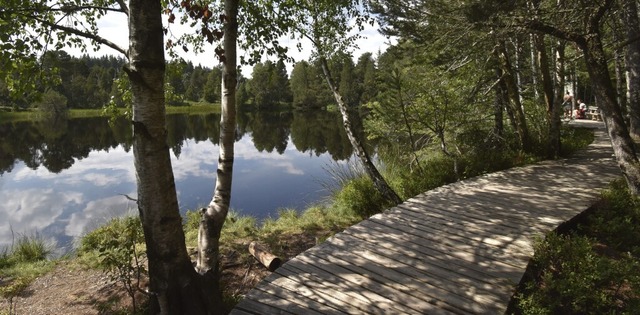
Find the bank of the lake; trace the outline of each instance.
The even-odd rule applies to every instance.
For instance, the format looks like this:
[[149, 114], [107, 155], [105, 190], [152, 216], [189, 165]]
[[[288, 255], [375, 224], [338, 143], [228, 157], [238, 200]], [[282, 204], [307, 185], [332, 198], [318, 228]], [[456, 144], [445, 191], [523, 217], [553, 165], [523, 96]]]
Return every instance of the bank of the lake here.
[[[0, 247], [10, 246], [12, 238], [11, 230], [16, 234], [31, 234], [37, 232], [68, 252], [77, 241], [78, 237], [112, 217], [135, 211], [135, 203], [125, 197], [136, 198], [135, 171], [131, 149], [133, 144], [131, 125], [125, 117], [110, 121], [102, 117], [81, 118], [4, 123], [0, 123], [0, 139], [3, 153], [0, 157], [0, 199], [5, 200], [0, 206], [0, 214], [5, 220], [0, 223]], [[321, 183], [331, 181], [326, 169], [345, 166], [352, 152], [346, 136], [341, 127], [339, 113], [318, 110], [302, 112], [238, 112], [238, 120], [232, 202], [232, 209], [244, 215], [252, 215], [260, 220], [277, 216], [279, 208], [292, 208], [300, 210], [311, 204], [322, 202], [328, 193]], [[219, 135], [220, 114], [169, 114], [167, 118], [168, 143], [181, 212], [209, 204], [214, 189]]]
[[[281, 211], [279, 217], [262, 221], [250, 216], [230, 215], [225, 225], [222, 236], [223, 256], [223, 275], [228, 301], [232, 304], [268, 273], [247, 252], [248, 242], [257, 241], [266, 245], [272, 252], [286, 260], [311, 247], [337, 232], [371, 214], [363, 213], [361, 209], [374, 209], [378, 211], [386, 207], [366, 178], [339, 175], [339, 177], [348, 179], [342, 182], [342, 187], [332, 195], [332, 201], [322, 206], [313, 206], [301, 212], [293, 210]], [[115, 238], [116, 234], [111, 235], [108, 228], [95, 230], [93, 241], [86, 241], [87, 246], [75, 261], [83, 261], [85, 265], [98, 265], [99, 257], [95, 248], [89, 246], [98, 237]], [[185, 230], [188, 247], [194, 248], [199, 218], [196, 211], [186, 213]], [[589, 131], [563, 133], [565, 142], [576, 144], [574, 149], [584, 146], [593, 139]], [[415, 185], [407, 182], [421, 182], [416, 178], [408, 178], [401, 172], [386, 168], [386, 177], [393, 183], [394, 187]], [[442, 178], [449, 177], [434, 172], [450, 172], [452, 169], [442, 169], [443, 161], [433, 161], [433, 175]], [[523, 161], [537, 161], [535, 157], [524, 159], [520, 156], [512, 161], [517, 164]], [[123, 230], [118, 228], [118, 233]]]
[[[0, 123], [7, 122], [34, 121], [43, 120], [51, 117], [50, 115], [37, 109], [28, 109], [16, 111], [9, 108], [2, 108], [0, 111]], [[166, 106], [166, 114], [203, 114], [220, 113], [220, 105], [216, 103], [196, 102], [187, 102], [187, 104], [183, 106]], [[81, 118], [102, 117], [108, 115], [104, 109], [70, 109], [64, 114], [68, 119]], [[124, 108], [117, 108], [117, 112], [112, 114], [125, 115], [128, 109]]]

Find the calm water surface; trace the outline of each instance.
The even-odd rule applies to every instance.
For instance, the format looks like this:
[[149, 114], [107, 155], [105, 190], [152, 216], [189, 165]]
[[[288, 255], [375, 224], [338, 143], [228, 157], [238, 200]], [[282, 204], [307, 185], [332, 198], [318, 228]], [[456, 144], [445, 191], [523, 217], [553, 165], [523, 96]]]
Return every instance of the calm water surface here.
[[[74, 239], [113, 217], [136, 211], [136, 204], [125, 197], [136, 198], [135, 170], [133, 165], [131, 132], [128, 122], [120, 119], [112, 125], [102, 118], [90, 118], [55, 122], [19, 123], [0, 124], [0, 217], [0, 247], [10, 246], [14, 235], [37, 233], [64, 249], [72, 248]], [[336, 113], [319, 111], [315, 112], [257, 113], [240, 113], [238, 120], [231, 207], [240, 213], [263, 218], [277, 215], [278, 208], [294, 208], [299, 210], [310, 204], [319, 202], [327, 194], [319, 183], [328, 177], [326, 170], [329, 164], [344, 163], [351, 155], [351, 150]], [[181, 212], [208, 204], [213, 192], [217, 164], [219, 115], [173, 115], [168, 117], [169, 143]]]

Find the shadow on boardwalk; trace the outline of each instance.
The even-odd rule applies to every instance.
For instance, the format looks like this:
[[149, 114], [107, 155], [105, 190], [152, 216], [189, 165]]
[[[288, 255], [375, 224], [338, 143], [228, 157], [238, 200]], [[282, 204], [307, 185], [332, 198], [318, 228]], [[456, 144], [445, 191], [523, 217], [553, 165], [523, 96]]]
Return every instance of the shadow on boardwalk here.
[[[599, 191], [620, 174], [612, 155], [612, 150], [604, 129], [596, 129], [596, 140], [585, 150], [566, 160], [545, 162], [490, 174], [448, 185], [426, 192], [351, 227], [291, 260], [261, 282], [237, 306], [231, 314], [492, 314], [503, 313], [533, 254], [532, 243], [536, 237], [543, 235], [585, 210], [596, 200]], [[602, 123], [583, 122], [599, 127]]]

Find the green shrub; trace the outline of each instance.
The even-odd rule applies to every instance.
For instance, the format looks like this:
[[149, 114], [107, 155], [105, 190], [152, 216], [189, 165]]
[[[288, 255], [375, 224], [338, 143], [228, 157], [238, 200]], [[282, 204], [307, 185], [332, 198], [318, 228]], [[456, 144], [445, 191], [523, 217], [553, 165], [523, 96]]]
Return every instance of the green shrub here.
[[68, 110], [67, 105], [67, 98], [63, 95], [53, 90], [49, 89], [42, 95], [42, 99], [32, 105], [37, 108], [48, 116], [53, 117], [58, 117], [66, 115]]
[[146, 274], [144, 255], [144, 250], [141, 248], [144, 243], [144, 237], [141, 223], [138, 216], [130, 216], [128, 217], [116, 218], [112, 219], [105, 225], [89, 233], [82, 238], [80, 246], [78, 250], [78, 255], [91, 254], [97, 254], [99, 260], [95, 262], [95, 266], [103, 268], [113, 281], [117, 281], [123, 284], [132, 301], [134, 314], [137, 310], [136, 292], [138, 292], [139, 287], [142, 276]]
[[389, 206], [383, 197], [375, 188], [372, 181], [367, 177], [359, 177], [353, 179], [343, 186], [341, 190], [335, 195], [334, 206], [339, 213], [348, 216], [356, 215], [362, 218], [365, 218], [377, 213]]
[[561, 130], [561, 156], [568, 156], [586, 147], [596, 139], [592, 130], [587, 128], [579, 128], [563, 126]]
[[599, 241], [607, 244], [619, 252], [628, 252], [636, 257], [640, 257], [640, 245], [637, 240], [640, 240], [640, 200], [637, 196], [632, 196], [628, 189], [624, 180], [617, 180], [612, 183], [609, 189], [605, 190], [603, 194], [604, 201], [588, 218], [587, 222], [580, 226], [580, 230], [591, 237], [595, 238]]
[[532, 267], [537, 273], [531, 276], [536, 280], [527, 283], [524, 291], [517, 295], [518, 313], [527, 314], [586, 314], [627, 313], [640, 307], [640, 262], [629, 255], [614, 258], [598, 255], [594, 250], [594, 244], [592, 240], [586, 237], [577, 235], [563, 236], [551, 233], [545, 241], [535, 243], [535, 255], [532, 261]]

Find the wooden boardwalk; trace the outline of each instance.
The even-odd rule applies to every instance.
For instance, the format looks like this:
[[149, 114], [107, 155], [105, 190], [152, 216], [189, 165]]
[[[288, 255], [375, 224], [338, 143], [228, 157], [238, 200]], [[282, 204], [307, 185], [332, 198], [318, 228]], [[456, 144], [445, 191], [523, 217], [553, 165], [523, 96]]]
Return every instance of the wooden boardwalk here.
[[603, 129], [597, 129], [595, 142], [572, 158], [561, 161], [551, 161], [477, 177], [429, 191], [351, 227], [289, 261], [257, 285], [237, 306], [232, 314], [503, 314], [533, 254], [532, 242], [589, 207], [598, 196], [598, 191], [621, 174], [613, 158], [610, 143]]

